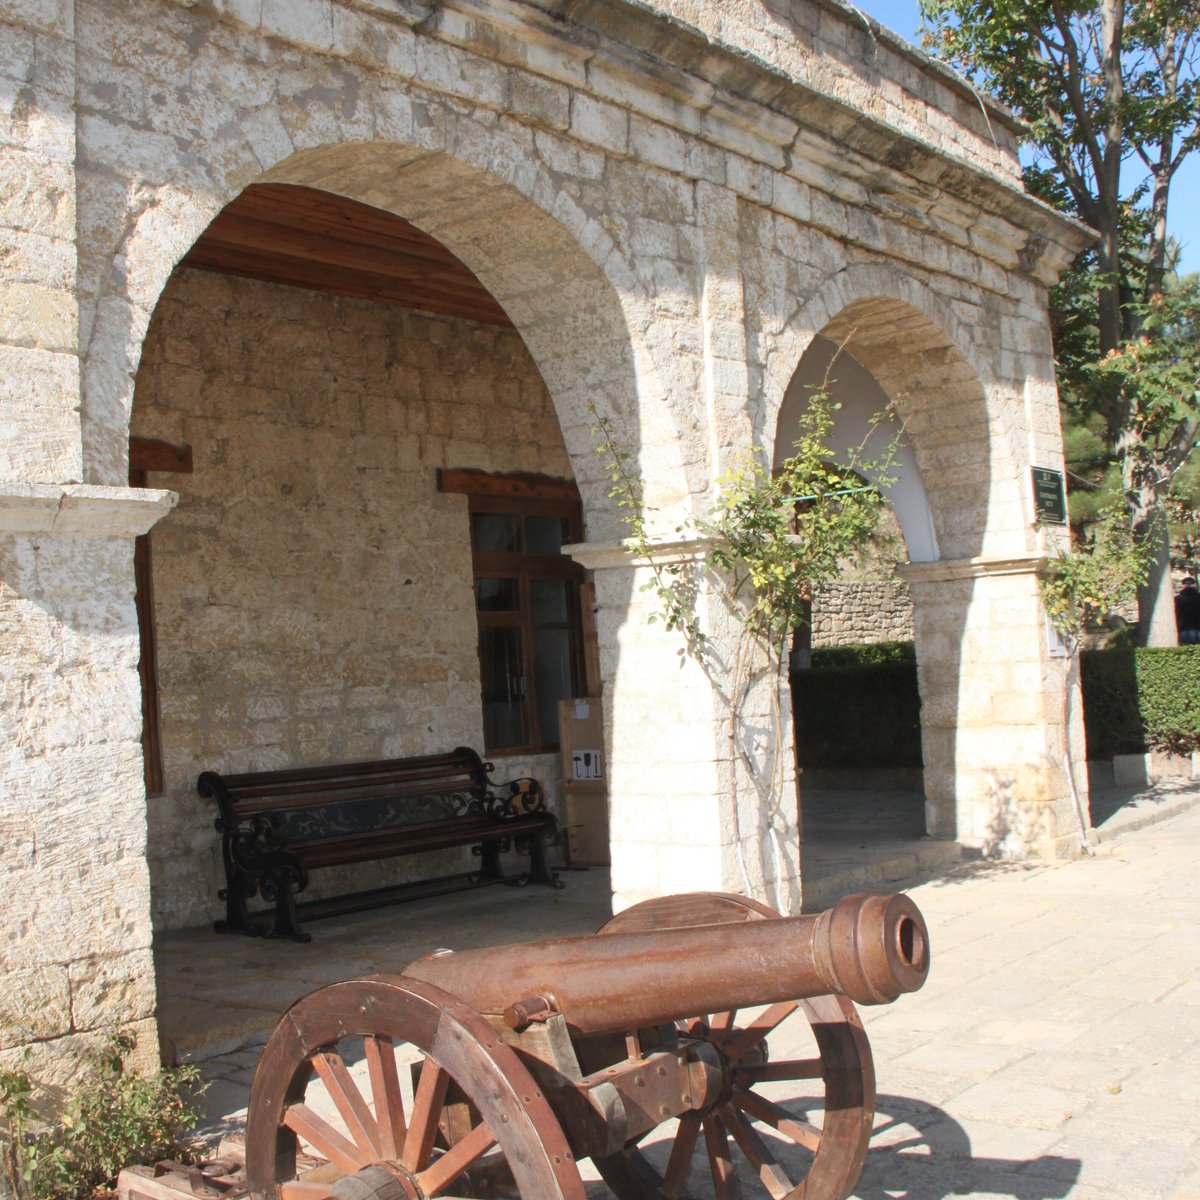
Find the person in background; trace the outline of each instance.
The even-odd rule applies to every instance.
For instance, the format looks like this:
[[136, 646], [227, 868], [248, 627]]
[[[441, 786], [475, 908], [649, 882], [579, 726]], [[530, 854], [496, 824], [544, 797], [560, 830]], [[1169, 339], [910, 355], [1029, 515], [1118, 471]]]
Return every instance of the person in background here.
[[1175, 598], [1175, 609], [1179, 644], [1193, 644], [1200, 643], [1200, 590], [1194, 577], [1188, 576], [1183, 579], [1178, 593]]

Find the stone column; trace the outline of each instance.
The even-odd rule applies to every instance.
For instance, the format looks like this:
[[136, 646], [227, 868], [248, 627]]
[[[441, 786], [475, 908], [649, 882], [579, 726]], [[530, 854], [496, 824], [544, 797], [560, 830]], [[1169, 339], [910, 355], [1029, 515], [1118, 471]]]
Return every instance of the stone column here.
[[[1066, 659], [1059, 657], [1038, 592], [1037, 573], [1043, 556], [1026, 555], [1013, 558], [982, 558], [909, 565], [901, 570], [912, 589], [922, 713], [927, 829], [932, 836], [954, 839], [991, 855], [1018, 857], [1025, 855], [1066, 856], [1079, 847], [1079, 829], [1065, 767], [1064, 751], [1070, 743], [1081, 803], [1086, 811], [1086, 781], [1081, 721], [1063, 718], [1069, 683]], [[1079, 713], [1077, 682], [1071, 685], [1074, 712]]]
[[[626, 544], [568, 546], [573, 557], [595, 573], [605, 712], [614, 908], [619, 910], [648, 897], [684, 891], [713, 890], [750, 894], [786, 911], [799, 911], [799, 835], [789, 706], [771, 703], [778, 681], [760, 675], [739, 693], [736, 725], [731, 723], [729, 704], [737, 629], [725, 610], [718, 590], [701, 583], [695, 604], [709, 640], [704, 666], [687, 653], [683, 634], [663, 627], [657, 595], [643, 586], [654, 579], [648, 562], [636, 560]], [[665, 566], [695, 558], [697, 542], [656, 544], [655, 560]]]
[[0, 229], [4, 234], [3, 302], [0, 306], [0, 481], [78, 481], [84, 479], [80, 427], [80, 380], [76, 231], [74, 6], [66, 0], [51, 0], [44, 4], [18, 6], [20, 26], [0, 24], [0, 79], [12, 101], [0, 134]]
[[153, 1070], [158, 1063], [141, 736], [138, 629], [134, 605], [133, 542], [175, 503], [172, 492], [80, 485], [0, 485], [0, 823], [0, 857], [5, 887], [5, 935], [0, 944], [0, 1063], [17, 1065], [27, 1044], [34, 1052], [29, 1072], [40, 1082], [62, 1086], [80, 1066], [80, 1055], [114, 1029], [137, 1035], [136, 1066]]

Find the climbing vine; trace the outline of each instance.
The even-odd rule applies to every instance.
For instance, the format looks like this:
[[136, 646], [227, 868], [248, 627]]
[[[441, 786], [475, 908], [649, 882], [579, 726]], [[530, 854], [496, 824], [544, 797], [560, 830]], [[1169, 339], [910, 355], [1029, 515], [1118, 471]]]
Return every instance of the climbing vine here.
[[[610, 483], [609, 495], [623, 514], [630, 554], [647, 565], [652, 575], [642, 588], [656, 593], [660, 608], [649, 618], [683, 634], [690, 653], [702, 660], [709, 640], [695, 606], [704, 579], [723, 590], [738, 614], [743, 637], [762, 644], [777, 670], [782, 671], [791, 631], [807, 623], [813, 588], [838, 576], [870, 545], [883, 511], [885, 490], [894, 482], [901, 427], [884, 436], [880, 429], [894, 416], [890, 410], [876, 414], [862, 443], [839, 452], [831, 444], [839, 405], [830, 397], [828, 372], [822, 385], [812, 390], [790, 454], [772, 471], [760, 450], [745, 450], [719, 481], [719, 493], [709, 516], [677, 527], [675, 533], [690, 539], [695, 553], [685, 558], [662, 556], [651, 542], [642, 488], [628, 449], [616, 438], [611, 422], [592, 408], [598, 454], [604, 459]], [[870, 443], [887, 437], [878, 454], [870, 454]]]
[[1069, 654], [1078, 651], [1084, 632], [1120, 605], [1135, 599], [1138, 589], [1148, 578], [1153, 559], [1152, 540], [1135, 537], [1130, 528], [1127, 512], [1120, 503], [1104, 509], [1087, 536], [1052, 559], [1039, 582], [1040, 593], [1052, 625], [1066, 644]]
[[[723, 477], [710, 515], [675, 528], [679, 541], [665, 553], [651, 541], [641, 482], [629, 451], [615, 435], [611, 422], [593, 409], [597, 451], [605, 461], [611, 491], [626, 526], [628, 550], [651, 574], [642, 589], [655, 592], [659, 609], [648, 618], [684, 635], [684, 652], [697, 659], [728, 708], [727, 736], [733, 757], [742, 762], [755, 789], [776, 859], [775, 879], [782, 879], [782, 848], [775, 822], [785, 798], [784, 716], [780, 696], [792, 631], [809, 623], [813, 589], [840, 575], [870, 546], [885, 504], [884, 492], [894, 481], [903, 424], [884, 431], [895, 415], [890, 410], [877, 414], [861, 444], [839, 452], [832, 444], [838, 408], [829, 391], [836, 354], [822, 384], [812, 390], [789, 455], [772, 471], [760, 449], [745, 451]], [[696, 606], [701, 594], [724, 604], [738, 627], [734, 643], [717, 656]], [[769, 679], [768, 710], [749, 724], [742, 717], [754, 686]], [[747, 892], [753, 890], [739, 829], [735, 841]], [[738, 824], [737, 772], [731, 779], [734, 824]]]

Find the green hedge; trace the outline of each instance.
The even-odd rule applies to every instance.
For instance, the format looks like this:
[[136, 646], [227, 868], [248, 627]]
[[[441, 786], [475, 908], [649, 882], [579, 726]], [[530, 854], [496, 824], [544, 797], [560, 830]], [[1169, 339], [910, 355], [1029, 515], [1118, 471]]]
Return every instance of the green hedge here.
[[[813, 668], [792, 675], [798, 765], [816, 767], [882, 767], [921, 766], [920, 703], [912, 642], [896, 642], [867, 646], [827, 647], [813, 651]], [[1169, 648], [1121, 648], [1083, 653], [1081, 670], [1088, 758], [1099, 759], [1151, 749], [1186, 754], [1200, 750], [1200, 645]]]
[[819, 666], [793, 673], [792, 688], [798, 764], [803, 767], [917, 767], [922, 766], [920, 708], [915, 662], [884, 662], [875, 665], [834, 667]]
[[814, 669], [858, 667], [889, 663], [896, 664], [916, 664], [915, 646], [912, 641], [892, 641], [869, 644], [855, 644], [814, 648], [812, 652], [812, 665]]
[[1126, 648], [1085, 652], [1080, 659], [1088, 758], [1109, 759], [1115, 754], [1138, 753], [1148, 749], [1187, 754], [1200, 749], [1200, 645], [1165, 648]]

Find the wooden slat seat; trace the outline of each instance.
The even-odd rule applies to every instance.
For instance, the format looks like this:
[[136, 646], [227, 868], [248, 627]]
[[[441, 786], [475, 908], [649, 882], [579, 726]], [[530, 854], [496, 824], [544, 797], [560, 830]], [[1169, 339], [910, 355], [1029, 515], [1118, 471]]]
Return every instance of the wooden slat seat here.
[[[214, 926], [223, 931], [311, 940], [299, 923], [300, 916], [326, 916], [498, 882], [562, 885], [546, 861], [547, 844], [558, 835], [555, 819], [545, 808], [541, 785], [530, 777], [496, 785], [490, 778], [494, 766], [467, 747], [444, 754], [274, 771], [223, 775], [206, 770], [196, 784], [200, 795], [215, 799], [221, 811], [215, 825], [222, 834], [226, 884], [220, 894], [226, 905], [226, 916]], [[297, 902], [312, 870], [452, 849], [469, 846], [480, 859], [479, 869], [323, 899]], [[501, 869], [500, 852], [513, 845], [529, 855], [531, 869], [509, 879]], [[268, 930], [247, 905], [257, 894], [274, 906], [274, 922]]]

